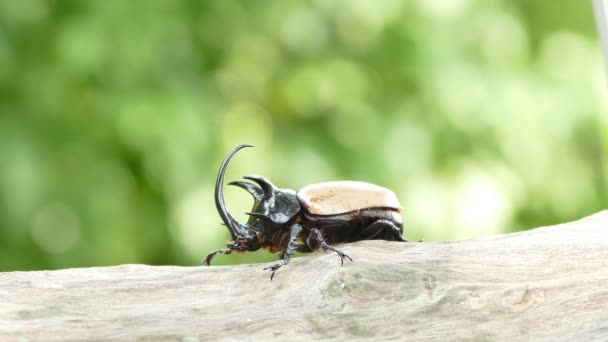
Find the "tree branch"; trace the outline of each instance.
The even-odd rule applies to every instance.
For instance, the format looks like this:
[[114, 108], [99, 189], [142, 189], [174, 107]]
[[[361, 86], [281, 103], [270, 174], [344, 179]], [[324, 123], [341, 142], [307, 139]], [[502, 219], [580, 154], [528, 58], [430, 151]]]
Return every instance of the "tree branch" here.
[[139, 265], [37, 272], [0, 273], [0, 340], [28, 339], [35, 340], [133, 339], [138, 338], [159, 340], [268, 339], [350, 338], [448, 340], [608, 340], [608, 212], [602, 212], [577, 222], [494, 237], [461, 241], [428, 243], [402, 243], [379, 241], [367, 241], [341, 246], [355, 261], [340, 268], [339, 256], [320, 253], [295, 259], [279, 271], [272, 282], [260, 264], [226, 267], [158, 267]]

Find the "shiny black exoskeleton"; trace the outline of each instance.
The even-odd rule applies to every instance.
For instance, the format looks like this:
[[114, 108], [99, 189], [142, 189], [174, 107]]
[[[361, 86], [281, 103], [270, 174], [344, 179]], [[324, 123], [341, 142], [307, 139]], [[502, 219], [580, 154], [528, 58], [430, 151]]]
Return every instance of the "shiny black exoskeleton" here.
[[[311, 252], [320, 248], [336, 252], [340, 256], [342, 265], [345, 259], [353, 260], [330, 244], [353, 242], [362, 240], [379, 239], [394, 241], [407, 241], [402, 237], [403, 223], [396, 197], [386, 201], [382, 196], [384, 191], [394, 196], [391, 191], [369, 184], [371, 191], [365, 188], [367, 183], [349, 182], [322, 183], [316, 186], [316, 192], [306, 191], [297, 193], [293, 190], [276, 188], [271, 182], [261, 176], [247, 176], [243, 178], [254, 182], [235, 181], [228, 184], [243, 188], [254, 197], [254, 205], [251, 211], [247, 213], [250, 217], [246, 224], [241, 224], [234, 219], [227, 209], [223, 198], [222, 187], [227, 166], [233, 155], [241, 149], [252, 145], [239, 145], [227, 155], [220, 166], [215, 189], [215, 204], [220, 216], [231, 235], [231, 240], [226, 247], [211, 253], [203, 260], [203, 264], [210, 265], [212, 258], [219, 253], [229, 254], [235, 251], [254, 251], [265, 247], [274, 253], [279, 252], [282, 261], [266, 268], [272, 271], [271, 281], [277, 269], [289, 263], [293, 252]], [[341, 194], [339, 185], [352, 192]], [[373, 207], [361, 207], [361, 203], [373, 203]], [[350, 189], [362, 185], [364, 189]], [[319, 201], [320, 206], [315, 206], [315, 201]], [[354, 193], [352, 200], [347, 196]]]

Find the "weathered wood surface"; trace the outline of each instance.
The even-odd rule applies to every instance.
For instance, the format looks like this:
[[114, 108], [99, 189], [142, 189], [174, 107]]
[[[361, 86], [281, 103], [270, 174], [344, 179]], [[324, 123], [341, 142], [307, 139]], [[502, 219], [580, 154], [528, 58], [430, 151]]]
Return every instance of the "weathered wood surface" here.
[[489, 238], [452, 242], [426, 243], [406, 243], [371, 241], [342, 246], [355, 260], [340, 267], [337, 255], [320, 253], [296, 259], [288, 266], [280, 270], [272, 283], [260, 264], [231, 267], [155, 267], [138, 265], [39, 272], [0, 273], [0, 340], [63, 340], [110, 339], [179, 340], [196, 341], [249, 339], [301, 340], [325, 338], [383, 340], [391, 339], [448, 341], [452, 340], [567, 341], [608, 340], [608, 212], [603, 212], [577, 222]]

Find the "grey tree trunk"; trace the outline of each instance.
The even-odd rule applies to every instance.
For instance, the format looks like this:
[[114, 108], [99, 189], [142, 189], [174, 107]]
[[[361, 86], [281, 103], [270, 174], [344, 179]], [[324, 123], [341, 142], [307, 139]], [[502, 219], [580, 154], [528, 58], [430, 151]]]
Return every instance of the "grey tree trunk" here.
[[355, 261], [340, 267], [337, 255], [320, 253], [294, 259], [291, 264], [280, 269], [272, 282], [260, 264], [228, 267], [157, 267], [138, 265], [37, 272], [0, 273], [0, 340], [55, 340], [122, 339], [209, 341], [214, 340], [301, 340], [327, 338], [338, 339], [468, 341], [502, 340], [507, 341], [608, 340], [608, 212], [603, 212], [576, 222], [488, 238], [448, 242], [424, 243], [405, 243], [369, 241], [341, 246]]

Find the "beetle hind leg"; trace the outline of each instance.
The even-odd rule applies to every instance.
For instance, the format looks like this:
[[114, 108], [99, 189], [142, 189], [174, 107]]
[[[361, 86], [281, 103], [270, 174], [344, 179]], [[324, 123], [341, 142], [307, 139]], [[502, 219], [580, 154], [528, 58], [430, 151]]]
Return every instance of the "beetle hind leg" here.
[[410, 242], [402, 236], [402, 230], [396, 225], [392, 222], [384, 219], [382, 219], [373, 223], [364, 229], [365, 240], [370, 240], [379, 239], [391, 241]]
[[310, 231], [315, 240], [319, 243], [321, 248], [327, 253], [328, 249], [335, 252], [340, 256], [341, 260], [341, 265], [343, 266], [345, 258], [351, 261], [352, 262], [353, 261], [351, 257], [341, 251], [330, 245], [325, 241], [319, 229], [317, 228], [312, 228]]

